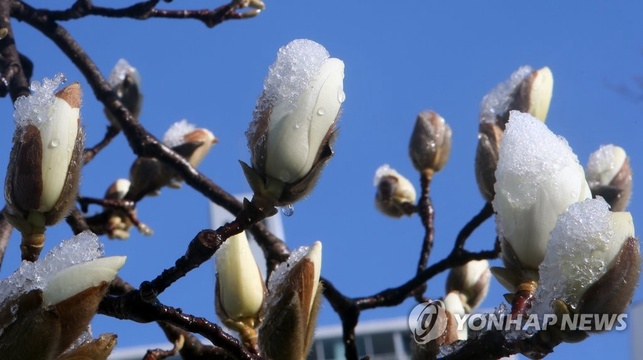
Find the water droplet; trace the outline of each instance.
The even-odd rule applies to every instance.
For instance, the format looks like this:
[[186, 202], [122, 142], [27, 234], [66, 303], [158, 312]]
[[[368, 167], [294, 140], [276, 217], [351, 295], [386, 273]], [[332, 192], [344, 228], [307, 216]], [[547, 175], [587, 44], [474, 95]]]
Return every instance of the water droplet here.
[[284, 206], [280, 208], [280, 209], [284, 216], [289, 217], [293, 215], [294, 213], [294, 208], [292, 204], [290, 205]]
[[345, 97], [345, 92], [343, 90], [339, 90], [338, 93], [337, 98], [340, 103], [342, 103], [345, 101], [346, 95]]
[[319, 116], [323, 116], [326, 112], [325, 108], [321, 107], [323, 108], [319, 108], [317, 111], [317, 115]]
[[57, 148], [60, 144], [60, 140], [58, 139], [55, 139], [51, 140], [49, 144], [49, 148]]

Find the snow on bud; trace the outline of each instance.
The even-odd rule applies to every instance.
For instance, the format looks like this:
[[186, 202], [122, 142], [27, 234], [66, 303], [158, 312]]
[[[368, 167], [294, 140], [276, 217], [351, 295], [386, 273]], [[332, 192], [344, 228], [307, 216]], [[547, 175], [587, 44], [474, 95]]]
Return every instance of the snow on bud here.
[[393, 217], [400, 217], [404, 215], [412, 215], [415, 211], [416, 192], [410, 181], [395, 170], [390, 168], [388, 164], [384, 164], [377, 169], [374, 179], [374, 185], [376, 189], [375, 204], [377, 209], [384, 214]]
[[8, 206], [5, 214], [10, 222], [23, 233], [23, 259], [36, 260], [44, 241], [44, 226], [55, 224], [67, 215], [74, 203], [77, 193], [82, 162], [84, 135], [79, 123], [80, 117], [81, 90], [78, 83], [74, 83], [55, 93], [55, 89], [64, 81], [63, 74], [59, 74], [53, 80], [45, 79], [42, 84], [34, 81], [31, 86], [32, 95], [16, 99], [14, 116], [16, 125], [9, 165], [5, 182], [5, 198]]
[[236, 330], [243, 335], [246, 328], [254, 329], [258, 326], [260, 313], [264, 299], [264, 284], [244, 231], [227, 239], [216, 252], [216, 260], [217, 276], [215, 308], [220, 319], [228, 326]]
[[514, 270], [523, 269], [537, 270], [544, 257], [550, 232], [554, 227], [557, 217], [573, 203], [586, 199], [591, 196], [582, 167], [566, 141], [552, 133], [542, 122], [528, 114], [512, 112], [500, 149], [498, 165], [496, 172], [495, 197], [492, 203], [495, 211], [497, 228], [501, 243], [502, 257], [506, 267]]
[[290, 204], [300, 199], [312, 190], [324, 165], [333, 155], [332, 142], [336, 133], [336, 123], [345, 95], [343, 89], [344, 65], [342, 61], [336, 58], [329, 58], [329, 54], [323, 46], [310, 40], [301, 39], [293, 41], [280, 49], [275, 62], [270, 68], [264, 87], [253, 114], [254, 119], [246, 133], [251, 154], [252, 167], [242, 164], [246, 176], [256, 195], [271, 199], [277, 205]]
[[46, 306], [55, 305], [62, 301], [90, 288], [98, 286], [102, 283], [109, 283], [114, 279], [118, 271], [125, 264], [126, 256], [113, 256], [98, 259], [72, 266], [59, 271], [47, 284], [43, 291], [43, 297]]
[[605, 199], [610, 206], [612, 211], [623, 211], [627, 206], [631, 195], [632, 181], [632, 173], [628, 157], [624, 149], [620, 147], [610, 144], [610, 145], [601, 146], [598, 150], [591, 154], [585, 169], [587, 181], [594, 196], [599, 196]]
[[634, 237], [634, 227], [632, 217], [629, 212], [611, 212], [607, 203], [602, 199], [589, 199], [582, 202], [571, 205], [567, 211], [559, 217], [553, 230], [545, 258], [540, 267], [540, 281], [536, 296], [535, 311], [539, 313], [551, 312], [552, 301], [561, 301], [579, 313], [602, 314], [618, 314], [623, 312], [630, 301], [638, 282], [641, 262], [639, 242]]
[[[125, 59], [119, 59], [109, 75], [109, 84], [120, 100], [133, 117], [137, 120], [140, 114], [142, 108], [143, 96], [140, 91], [141, 83], [141, 78], [136, 68], [132, 67]], [[113, 126], [120, 129], [120, 126], [114, 115], [106, 108], [103, 110]]]
[[[138, 157], [130, 168], [130, 175], [131, 187], [127, 198], [137, 202], [146, 195], [158, 195], [162, 187], [180, 188], [182, 179], [171, 167], [155, 158], [147, 157]], [[193, 167], [197, 167], [212, 147], [218, 140], [210, 131], [204, 128], [198, 128], [184, 119], [171, 125], [165, 134], [163, 140], [164, 144], [188, 161]]]
[[448, 276], [446, 284], [446, 289], [447, 293], [456, 292], [462, 297], [463, 305], [468, 313], [479, 306], [488, 293], [491, 275], [489, 268], [489, 264], [487, 260], [472, 260], [461, 266], [452, 268]]
[[203, 128], [197, 128], [192, 124], [188, 123], [186, 118], [173, 124], [167, 131], [164, 136], [163, 142], [186, 159], [193, 167], [197, 167], [207, 154], [212, 146], [219, 141], [210, 130]]
[[553, 88], [553, 76], [548, 66], [534, 71], [530, 66], [522, 66], [511, 75], [509, 79], [498, 85], [483, 98], [481, 105], [478, 145], [476, 150], [475, 169], [476, 177], [479, 189], [485, 200], [490, 201], [494, 198], [495, 171], [498, 159], [498, 151], [506, 124], [509, 119], [510, 111], [515, 110], [530, 114], [544, 122], [547, 116]]
[[259, 331], [259, 345], [262, 355], [269, 359], [297, 360], [305, 359], [313, 342], [313, 335], [321, 299], [322, 288], [320, 284], [320, 278], [322, 250], [321, 242], [316, 241], [311, 248], [302, 247], [292, 253], [286, 263], [282, 263], [271, 276], [268, 286], [267, 310], [266, 315]]
[[438, 172], [443, 168], [449, 158], [451, 147], [451, 128], [440, 115], [432, 111], [423, 111], [418, 116], [410, 139], [409, 148], [409, 155], [415, 168], [421, 172]]
[[[88, 326], [107, 290], [109, 284], [125, 261], [125, 257], [100, 258], [102, 254], [101, 246], [96, 236], [88, 231], [63, 242], [50, 251], [45, 257], [33, 262], [23, 262], [18, 270], [0, 284], [0, 350], [3, 359], [70, 359], [74, 357], [60, 356], [87, 330]], [[105, 359], [110, 350], [101, 351], [95, 347], [91, 353], [98, 355], [90, 358]], [[112, 343], [106, 339], [101, 343], [106, 346]]]

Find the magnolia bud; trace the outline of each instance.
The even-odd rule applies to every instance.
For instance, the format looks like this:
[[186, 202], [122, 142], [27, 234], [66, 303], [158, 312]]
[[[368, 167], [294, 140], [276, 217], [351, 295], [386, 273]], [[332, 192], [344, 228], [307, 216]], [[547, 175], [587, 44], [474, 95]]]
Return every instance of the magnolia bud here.
[[632, 181], [632, 171], [629, 162], [629, 158], [624, 150], [620, 147], [613, 145], [601, 146], [598, 150], [591, 154], [585, 170], [587, 180], [593, 195], [603, 197], [611, 207], [611, 211], [623, 211], [627, 206], [631, 195]]
[[324, 165], [333, 156], [332, 143], [336, 133], [335, 126], [345, 96], [343, 91], [344, 63], [339, 59], [331, 58], [324, 47], [310, 40], [295, 40], [280, 49], [276, 61], [271, 67], [264, 84], [264, 90], [258, 101], [254, 114], [254, 119], [246, 133], [251, 154], [252, 167], [242, 164], [246, 176], [255, 194], [269, 200], [274, 205], [284, 205], [291, 204], [309, 193], [314, 186]]
[[[112, 208], [106, 208], [102, 208], [108, 217], [106, 229], [108, 236], [112, 239], [126, 239], [130, 237], [129, 230], [133, 224], [129, 215], [123, 210]], [[105, 200], [123, 200], [128, 193], [131, 185], [130, 180], [124, 179], [117, 179], [107, 190], [104, 196]], [[134, 215], [137, 211], [133, 209], [131, 211]]]
[[528, 269], [537, 270], [544, 257], [550, 232], [554, 227], [557, 217], [566, 210], [569, 205], [590, 197], [590, 193], [583, 170], [576, 156], [564, 140], [554, 134], [539, 120], [528, 114], [513, 111], [500, 147], [498, 166], [496, 172], [495, 197], [492, 203], [496, 214], [496, 222], [501, 243], [502, 257], [505, 266], [513, 270]]
[[478, 142], [475, 161], [475, 171], [478, 187], [484, 199], [488, 202], [492, 201], [495, 194], [494, 187], [496, 180], [495, 175], [498, 159], [499, 145], [503, 135], [503, 131], [499, 126], [494, 123], [481, 123], [479, 129]]
[[[0, 334], [0, 349], [4, 359], [55, 359], [73, 344], [87, 328], [107, 290], [109, 284], [125, 261], [125, 257], [101, 258], [69, 267], [60, 271], [50, 279], [43, 290], [37, 289], [21, 295], [16, 299], [6, 302], [0, 312], [0, 323], [5, 326]], [[10, 314], [13, 318], [6, 322], [6, 316]]]
[[[181, 177], [168, 165], [154, 158], [144, 157], [139, 157], [135, 161], [130, 169], [131, 188], [126, 198], [136, 201], [147, 195], [159, 195], [161, 187], [168, 186], [174, 188], [180, 188]], [[173, 124], [166, 132], [163, 139], [164, 144], [169, 147], [189, 162], [193, 167], [197, 167], [209, 151], [212, 146], [218, 142], [217, 138], [208, 130], [204, 128], [197, 128], [184, 119]]]
[[23, 259], [36, 260], [44, 243], [44, 227], [55, 224], [67, 215], [74, 203], [77, 194], [82, 160], [84, 136], [79, 123], [80, 119], [79, 110], [81, 99], [81, 91], [78, 83], [74, 83], [54, 94], [55, 90], [63, 80], [63, 75], [58, 75], [53, 80], [45, 79], [42, 85], [34, 81], [31, 87], [33, 95], [16, 99], [14, 116], [17, 125], [9, 165], [5, 182], [5, 198], [7, 202], [5, 213], [8, 219], [23, 235], [22, 247]]
[[446, 313], [450, 318], [448, 324], [447, 322], [446, 338], [444, 343], [448, 344], [458, 340], [467, 340], [468, 336], [468, 330], [466, 326], [464, 326], [459, 330], [457, 326], [458, 322], [454, 317], [458, 315], [461, 320], [466, 314], [471, 312], [465, 309], [469, 306], [463, 302], [459, 293], [454, 291], [455, 292], [448, 292], [446, 297], [444, 299]]
[[482, 99], [478, 141], [475, 163], [475, 172], [479, 189], [485, 201], [490, 201], [494, 198], [495, 171], [498, 159], [498, 150], [511, 110], [517, 110], [521, 112], [528, 113], [544, 122], [547, 116], [553, 88], [553, 76], [548, 66], [534, 71], [528, 66], [523, 66], [513, 73], [507, 81], [498, 85]]
[[217, 314], [225, 325], [239, 332], [242, 336], [244, 343], [252, 345], [256, 343], [256, 334], [254, 330], [259, 324], [261, 311], [264, 299], [264, 284], [244, 231], [227, 239], [216, 252], [217, 282], [216, 286], [215, 307]]
[[[142, 108], [143, 96], [140, 91], [141, 81], [141, 77], [137, 70], [133, 67], [124, 59], [120, 59], [112, 70], [109, 77], [109, 84], [120, 100], [136, 121], [140, 114]], [[112, 113], [106, 108], [103, 110], [113, 126], [120, 129], [120, 125]]]
[[410, 139], [409, 148], [409, 155], [415, 168], [421, 172], [429, 171], [434, 172], [440, 171], [446, 163], [449, 157], [451, 148], [451, 128], [440, 115], [432, 111], [423, 111], [418, 116]]
[[374, 179], [374, 185], [377, 187], [375, 201], [376, 208], [384, 214], [393, 217], [400, 217], [403, 215], [412, 215], [415, 211], [416, 192], [410, 181], [393, 169], [388, 166], [388, 164], [384, 164], [377, 169]]
[[489, 268], [489, 264], [487, 260], [472, 260], [461, 266], [452, 268], [448, 276], [446, 284], [446, 289], [447, 293], [458, 292], [462, 298], [464, 307], [467, 313], [471, 313], [484, 299], [488, 293], [491, 275]]
[[117, 335], [108, 333], [106, 334], [101, 334], [99, 338], [84, 343], [72, 349], [67, 351], [55, 359], [58, 360], [107, 360], [116, 344], [117, 340]]
[[261, 354], [268, 359], [295, 360], [305, 359], [313, 342], [313, 335], [318, 311], [321, 300], [322, 287], [320, 286], [321, 254], [322, 246], [318, 240], [310, 249], [299, 249], [291, 254], [287, 262], [280, 265], [270, 279], [269, 286], [269, 295], [267, 299], [267, 312], [259, 332], [259, 343]]
[[551, 233], [551, 239], [547, 247], [546, 257], [540, 267], [540, 282], [536, 298], [538, 305], [535, 310], [540, 313], [550, 311], [553, 301], [562, 301], [573, 311], [583, 314], [622, 314], [632, 297], [638, 282], [641, 262], [639, 243], [634, 237], [634, 224], [629, 212], [611, 212], [607, 203], [602, 199], [590, 199], [583, 202], [571, 205], [567, 211], [559, 217], [555, 227]]
[[544, 122], [547, 116], [552, 95], [553, 89], [553, 75], [551, 71], [548, 67], [544, 67], [534, 71], [521, 81], [513, 96], [513, 101], [510, 105], [508, 110], [516, 110], [527, 113]]

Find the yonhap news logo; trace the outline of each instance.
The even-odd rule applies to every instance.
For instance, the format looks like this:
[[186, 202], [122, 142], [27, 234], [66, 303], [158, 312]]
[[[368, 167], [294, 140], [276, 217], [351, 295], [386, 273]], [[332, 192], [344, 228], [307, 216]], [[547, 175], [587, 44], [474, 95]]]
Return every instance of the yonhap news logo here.
[[445, 331], [447, 326], [445, 306], [443, 302], [438, 300], [439, 301], [424, 302], [414, 307], [408, 318], [408, 325], [413, 334], [414, 341], [419, 344], [425, 344], [440, 337]]
[[[624, 331], [627, 327], [627, 314], [520, 314], [514, 317], [507, 313], [478, 313], [474, 314], [452, 314], [458, 331], [465, 329], [472, 331], [487, 331], [491, 330], [506, 331], [524, 331], [528, 333], [534, 333], [541, 330], [545, 331], [551, 328], [555, 328], [565, 331]], [[424, 302], [414, 307], [408, 316], [408, 325], [417, 344], [425, 344], [440, 337], [445, 332], [448, 320], [444, 303], [439, 300], [429, 302]]]

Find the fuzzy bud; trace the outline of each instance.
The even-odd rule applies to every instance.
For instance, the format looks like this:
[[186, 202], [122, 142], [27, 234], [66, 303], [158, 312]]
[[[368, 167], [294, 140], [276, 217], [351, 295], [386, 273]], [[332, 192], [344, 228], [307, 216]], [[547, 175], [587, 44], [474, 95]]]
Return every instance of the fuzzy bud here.
[[314, 186], [324, 165], [333, 156], [332, 143], [336, 133], [336, 124], [345, 95], [343, 91], [344, 63], [339, 59], [331, 58], [324, 47], [310, 40], [295, 40], [279, 50], [277, 59], [271, 67], [264, 84], [264, 90], [259, 99], [254, 112], [254, 119], [246, 133], [251, 154], [251, 167], [242, 163], [244, 173], [256, 195], [262, 197], [275, 205], [284, 205], [291, 204], [308, 194]]
[[451, 128], [440, 115], [432, 111], [423, 111], [418, 116], [410, 139], [409, 148], [409, 155], [415, 168], [421, 172], [438, 172], [443, 168], [449, 158], [451, 147]]
[[412, 215], [415, 211], [416, 192], [410, 181], [395, 170], [384, 164], [377, 169], [374, 179], [374, 184], [376, 188], [375, 204], [377, 209], [384, 214], [393, 217], [400, 217], [404, 215]]
[[320, 242], [316, 242], [307, 251], [303, 250], [297, 251], [292, 254], [287, 263], [282, 264], [271, 277], [269, 285], [269, 296], [267, 300], [267, 312], [259, 332], [259, 344], [262, 355], [269, 359], [292, 360], [305, 359], [313, 343], [313, 336], [317, 315], [321, 301], [322, 288], [320, 283], [321, 257], [322, 246]]
[[605, 199], [610, 206], [612, 211], [623, 211], [627, 206], [631, 195], [632, 183], [632, 171], [629, 162], [629, 158], [623, 148], [613, 145], [602, 146], [591, 155], [585, 169], [586, 173], [586, 178], [594, 197], [599, 196]]
[[460, 295], [463, 301], [463, 305], [467, 313], [471, 313], [473, 309], [477, 308], [484, 299], [488, 293], [491, 275], [489, 268], [489, 264], [487, 260], [473, 260], [461, 266], [453, 268], [449, 273], [446, 284], [446, 289], [447, 293], [456, 292]]
[[523, 66], [517, 70], [504, 82], [498, 85], [483, 98], [481, 107], [478, 144], [476, 152], [475, 167], [476, 178], [479, 189], [484, 199], [488, 202], [492, 201], [495, 193], [493, 187], [495, 183], [495, 171], [498, 159], [498, 151], [505, 127], [512, 110], [528, 113], [544, 122], [548, 112], [553, 90], [553, 76], [549, 67], [544, 67], [538, 70], [533, 70], [528, 66]]
[[[217, 276], [215, 308], [219, 317], [227, 326], [236, 330], [241, 334], [244, 342], [251, 344], [256, 343], [256, 334], [254, 330], [259, 324], [259, 317], [264, 300], [264, 284], [259, 270], [249, 245], [245, 232], [229, 237], [216, 252], [216, 260]], [[253, 338], [243, 338], [251, 333]]]
[[44, 242], [44, 228], [58, 222], [68, 214], [75, 201], [78, 189], [83, 152], [84, 134], [79, 124], [80, 116], [81, 91], [78, 83], [74, 83], [55, 93], [53, 92], [63, 80], [63, 76], [59, 75], [52, 80], [45, 79], [42, 85], [35, 81], [31, 87], [33, 94], [27, 97], [21, 97], [16, 101], [15, 108], [16, 131], [5, 183], [6, 217], [23, 235], [23, 259], [36, 260]]
[[[142, 108], [143, 96], [140, 91], [141, 83], [141, 77], [136, 68], [132, 67], [125, 59], [120, 59], [112, 70], [109, 77], [109, 83], [111, 87], [125, 107], [128, 110], [135, 120], [138, 120]], [[114, 115], [105, 107], [104, 111], [111, 124], [120, 130], [120, 126]]]

